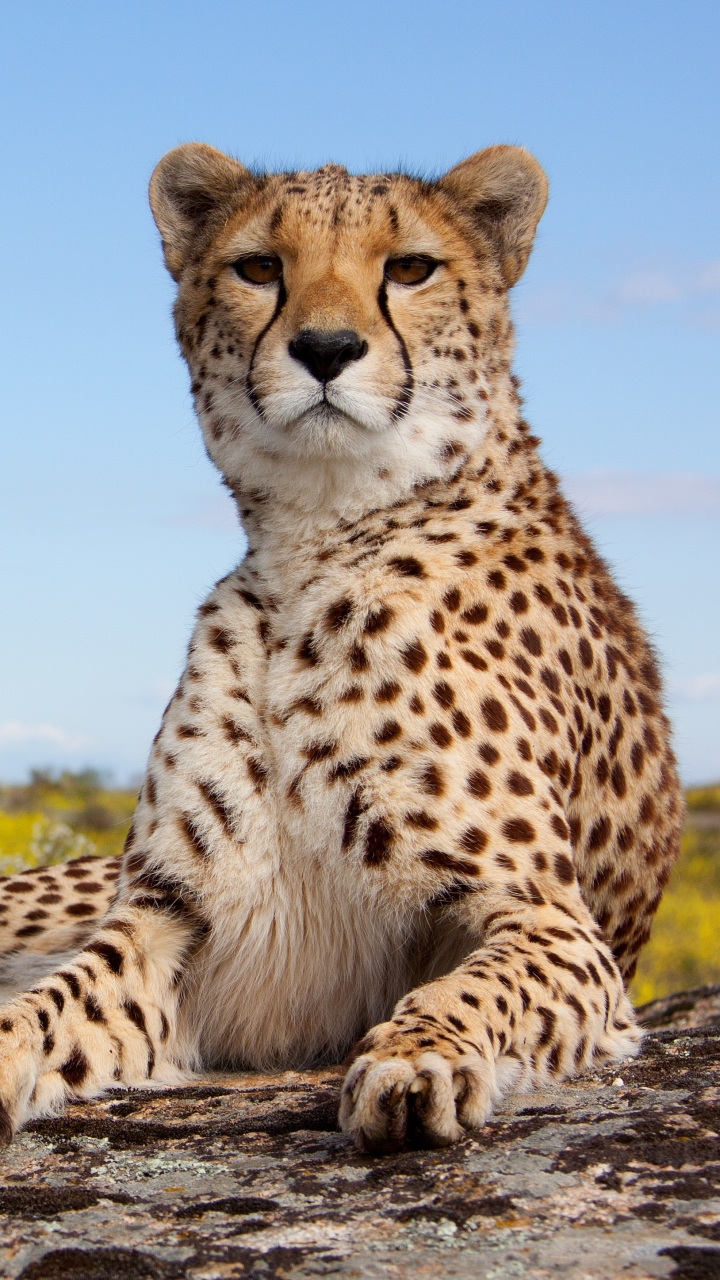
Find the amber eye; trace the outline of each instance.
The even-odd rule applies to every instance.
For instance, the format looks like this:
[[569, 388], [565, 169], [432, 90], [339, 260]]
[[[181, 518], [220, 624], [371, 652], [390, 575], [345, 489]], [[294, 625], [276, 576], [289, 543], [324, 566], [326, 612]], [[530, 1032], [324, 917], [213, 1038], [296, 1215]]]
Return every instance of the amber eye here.
[[272, 255], [254, 255], [239, 259], [232, 264], [236, 272], [242, 279], [255, 284], [270, 284], [280, 279], [282, 272], [282, 263], [279, 257]]
[[405, 285], [412, 285], [420, 283], [428, 279], [433, 273], [439, 264], [431, 258], [420, 255], [412, 255], [407, 257], [392, 259], [387, 262], [385, 270], [386, 278], [398, 284]]

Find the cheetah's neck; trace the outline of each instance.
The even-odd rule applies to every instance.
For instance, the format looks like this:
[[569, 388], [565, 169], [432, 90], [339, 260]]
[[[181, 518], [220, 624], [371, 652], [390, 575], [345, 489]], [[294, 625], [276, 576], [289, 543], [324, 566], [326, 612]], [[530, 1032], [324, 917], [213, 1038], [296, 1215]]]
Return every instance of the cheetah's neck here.
[[293, 593], [299, 575], [305, 579], [309, 554], [316, 557], [356, 526], [388, 527], [388, 520], [408, 526], [431, 510], [433, 518], [441, 519], [443, 510], [463, 495], [472, 495], [474, 520], [508, 520], [508, 502], [516, 491], [525, 487], [542, 468], [526, 424], [521, 417], [520, 402], [510, 378], [491, 399], [482, 431], [457, 433], [462, 437], [438, 460], [407, 477], [378, 476], [376, 465], [344, 467], [332, 462], [323, 469], [315, 461], [305, 468], [295, 460], [287, 475], [276, 463], [276, 477], [262, 489], [230, 484], [248, 540], [247, 567], [273, 591]]

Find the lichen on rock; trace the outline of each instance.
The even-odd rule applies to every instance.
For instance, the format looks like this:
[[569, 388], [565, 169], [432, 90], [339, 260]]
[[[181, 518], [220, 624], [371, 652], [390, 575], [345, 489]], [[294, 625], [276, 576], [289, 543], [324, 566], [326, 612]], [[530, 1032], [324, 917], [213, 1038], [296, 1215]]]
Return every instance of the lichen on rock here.
[[720, 986], [656, 1001], [639, 1012], [650, 1030], [637, 1061], [593, 1073], [549, 1091], [509, 1097], [484, 1129], [449, 1149], [363, 1157], [335, 1128], [341, 1068], [279, 1075], [215, 1075], [185, 1088], [112, 1093], [100, 1102], [72, 1104], [64, 1116], [32, 1123], [4, 1153], [0, 1176], [0, 1275], [25, 1280], [223, 1280], [231, 1278], [306, 1280], [323, 1275], [351, 1279], [554, 1277], [566, 1280], [667, 1277], [677, 1280], [711, 1280], [720, 1270]]

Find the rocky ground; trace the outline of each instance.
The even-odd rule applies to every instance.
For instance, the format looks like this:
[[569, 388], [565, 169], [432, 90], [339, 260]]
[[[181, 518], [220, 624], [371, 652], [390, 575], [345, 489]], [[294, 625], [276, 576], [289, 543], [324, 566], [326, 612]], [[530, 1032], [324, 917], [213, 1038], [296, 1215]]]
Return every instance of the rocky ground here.
[[552, 1091], [510, 1098], [486, 1128], [452, 1149], [373, 1158], [358, 1155], [334, 1126], [341, 1076], [339, 1069], [273, 1076], [214, 1076], [190, 1087], [158, 1092], [123, 1092], [98, 1103], [74, 1104], [62, 1118], [34, 1123], [4, 1152], [0, 1164], [0, 1275], [25, 1280], [152, 1280], [242, 1278], [302, 1280], [329, 1275], [343, 1280], [536, 1277], [710, 1280], [720, 1273], [720, 986], [654, 1002], [642, 1012], [649, 1032], [641, 1056], [628, 1067], [590, 1074]]

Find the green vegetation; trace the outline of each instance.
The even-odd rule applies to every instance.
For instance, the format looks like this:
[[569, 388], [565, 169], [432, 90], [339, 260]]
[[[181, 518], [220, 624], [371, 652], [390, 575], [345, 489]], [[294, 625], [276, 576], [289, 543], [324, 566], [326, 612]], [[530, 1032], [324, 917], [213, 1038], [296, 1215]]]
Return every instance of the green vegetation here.
[[720, 784], [702, 787], [692, 788], [686, 792], [687, 809], [690, 813], [699, 811], [708, 812], [720, 812]]
[[704, 805], [702, 810], [690, 805], [689, 796], [711, 793], [720, 798], [720, 786], [688, 792], [688, 817], [679, 858], [654, 920], [650, 941], [641, 953], [636, 975], [631, 986], [631, 995], [636, 1005], [656, 998], [708, 983], [720, 983], [720, 815], [713, 826], [701, 825], [703, 818], [714, 814], [712, 809]]
[[[651, 939], [641, 954], [638, 970], [630, 991], [636, 1005], [673, 992], [720, 980], [720, 785], [687, 791], [688, 820], [679, 858], [655, 919]], [[10, 875], [27, 868], [62, 861], [85, 854], [114, 855], [120, 854], [136, 801], [134, 791], [113, 789], [97, 771], [58, 774], [34, 769], [26, 786], [0, 786], [0, 875]]]
[[89, 769], [79, 773], [66, 772], [57, 774], [47, 770], [32, 770], [28, 784], [13, 786], [0, 786], [0, 875], [10, 875], [28, 868], [61, 862], [87, 854], [110, 856], [121, 853], [136, 801], [135, 792], [111, 788], [104, 777], [94, 770]]

